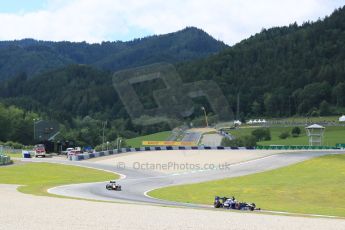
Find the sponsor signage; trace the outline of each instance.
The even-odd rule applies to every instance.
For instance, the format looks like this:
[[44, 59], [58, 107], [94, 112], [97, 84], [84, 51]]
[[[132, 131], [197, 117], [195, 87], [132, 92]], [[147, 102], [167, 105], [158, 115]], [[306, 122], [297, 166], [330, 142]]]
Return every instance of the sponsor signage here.
[[143, 140], [142, 145], [149, 146], [196, 146], [196, 143], [194, 142], [177, 141], [144, 141]]

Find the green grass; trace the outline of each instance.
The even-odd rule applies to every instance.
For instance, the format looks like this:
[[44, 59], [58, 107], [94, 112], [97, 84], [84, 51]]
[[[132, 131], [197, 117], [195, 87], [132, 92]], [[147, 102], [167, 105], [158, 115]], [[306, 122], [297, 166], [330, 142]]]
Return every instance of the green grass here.
[[115, 174], [94, 169], [57, 164], [43, 163], [26, 163], [7, 167], [0, 167], [0, 184], [14, 184], [23, 185], [17, 189], [24, 193], [39, 195], [53, 196], [47, 192], [47, 189], [61, 185], [78, 183], [97, 182], [120, 178]]
[[267, 210], [284, 211], [298, 213], [311, 214], [332, 215], [345, 217], [345, 155], [330, 155], [309, 160], [290, 166], [266, 172], [240, 177], [188, 185], [169, 187], [151, 191], [148, 195], [162, 199], [182, 202], [206, 204], [212, 204], [215, 195], [224, 196], [230, 196], [234, 195], [237, 199], [250, 202], [255, 202], [257, 206]]
[[[306, 135], [304, 127], [300, 127], [302, 132], [300, 136], [295, 138], [291, 136], [285, 139], [280, 139], [279, 136], [282, 132], [288, 131], [291, 135], [291, 131], [293, 127], [271, 127], [270, 130], [272, 139], [269, 141], [261, 141], [256, 144], [263, 145], [308, 145], [308, 138]], [[324, 140], [323, 145], [334, 146], [338, 143], [345, 143], [345, 127], [326, 127], [324, 136]], [[258, 128], [241, 128], [234, 130], [228, 130], [231, 134], [237, 137], [247, 135], [251, 135], [251, 132]]]
[[133, 148], [142, 147], [142, 141], [164, 141], [168, 139], [171, 134], [171, 131], [163, 131], [165, 132], [161, 132], [153, 134], [142, 136], [126, 140], [127, 144]]

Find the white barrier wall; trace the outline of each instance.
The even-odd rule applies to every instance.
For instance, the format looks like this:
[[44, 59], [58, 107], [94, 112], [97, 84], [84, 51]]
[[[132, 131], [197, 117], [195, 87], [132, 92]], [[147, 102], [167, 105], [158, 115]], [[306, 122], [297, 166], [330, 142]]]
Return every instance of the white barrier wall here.
[[92, 153], [88, 153], [73, 155], [69, 156], [69, 160], [76, 161], [84, 160], [92, 158], [100, 157], [105, 156], [117, 154], [128, 152], [149, 151], [171, 150], [216, 150], [214, 149], [223, 150], [228, 150], [233, 149], [231, 150], [246, 149], [256, 149], [253, 147], [232, 147], [212, 146], [214, 147], [206, 146], [158, 146], [156, 147], [151, 147], [129, 148], [121, 148], [120, 150], [114, 149], [116, 150], [110, 150]]

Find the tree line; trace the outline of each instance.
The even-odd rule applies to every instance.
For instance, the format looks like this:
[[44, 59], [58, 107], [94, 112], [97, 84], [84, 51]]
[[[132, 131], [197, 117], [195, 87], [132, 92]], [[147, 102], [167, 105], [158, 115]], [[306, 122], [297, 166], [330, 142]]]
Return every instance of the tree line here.
[[[202, 80], [213, 80], [219, 85], [233, 110], [236, 112], [237, 96], [240, 100], [240, 117], [243, 119], [261, 116], [267, 117], [312, 116], [338, 114], [345, 113], [345, 8], [338, 9], [330, 16], [315, 22], [306, 22], [300, 26], [295, 23], [288, 26], [265, 29], [249, 38], [231, 47], [226, 48], [217, 54], [197, 60], [182, 61], [182, 55], [176, 66], [177, 70], [184, 82], [192, 82]], [[128, 138], [169, 129], [168, 124], [161, 123], [154, 126], [145, 126], [133, 124], [112, 84], [112, 72], [105, 68], [93, 65], [73, 64], [31, 76], [26, 73], [19, 74], [0, 84], [0, 96], [5, 110], [14, 105], [25, 114], [37, 114], [41, 117], [59, 121], [62, 127], [64, 138], [77, 140], [81, 143], [96, 145], [101, 144], [102, 122], [107, 121], [107, 137], [111, 142], [119, 136]], [[142, 102], [148, 108], [154, 108], [152, 92], [156, 87], [161, 88], [161, 83], [157, 82], [152, 85], [146, 84], [140, 84], [134, 87]], [[210, 106], [203, 100], [194, 100], [195, 112], [186, 122], [202, 123], [202, 113], [199, 106], [204, 105], [212, 113]], [[199, 42], [193, 43], [193, 39], [187, 44], [188, 49], [200, 49], [208, 44], [208, 40], [202, 36], [198, 36]], [[7, 132], [3, 132], [1, 141], [10, 138], [26, 143], [30, 140]], [[155, 37], [143, 51], [147, 55], [157, 57], [148, 47], [154, 46], [159, 39]], [[173, 36], [159, 45], [166, 46], [178, 38]], [[132, 63], [131, 55], [122, 56], [127, 63]], [[195, 31], [191, 33], [185, 33], [184, 37], [193, 36], [199, 32]], [[144, 46], [140, 41], [132, 41]], [[164, 60], [158, 58], [150, 61]]]

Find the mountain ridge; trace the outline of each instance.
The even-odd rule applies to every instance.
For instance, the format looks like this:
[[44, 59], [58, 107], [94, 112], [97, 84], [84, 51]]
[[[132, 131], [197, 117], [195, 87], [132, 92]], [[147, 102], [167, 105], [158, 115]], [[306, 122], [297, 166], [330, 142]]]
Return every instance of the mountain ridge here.
[[0, 80], [4, 80], [15, 76], [22, 73], [26, 73], [30, 77], [39, 74], [71, 64], [87, 64], [101, 69], [113, 71], [119, 70], [125, 68], [143, 65], [163, 61], [168, 61], [173, 63], [205, 57], [209, 55], [214, 54], [227, 47], [223, 42], [218, 41], [202, 30], [194, 27], [188, 27], [184, 29], [173, 33], [161, 35], [155, 35], [137, 39], [126, 42], [119, 41], [91, 44], [84, 42], [72, 42], [64, 41], [58, 42], [46, 41], [42, 41], [31, 39], [26, 39], [11, 41], [0, 41]]

